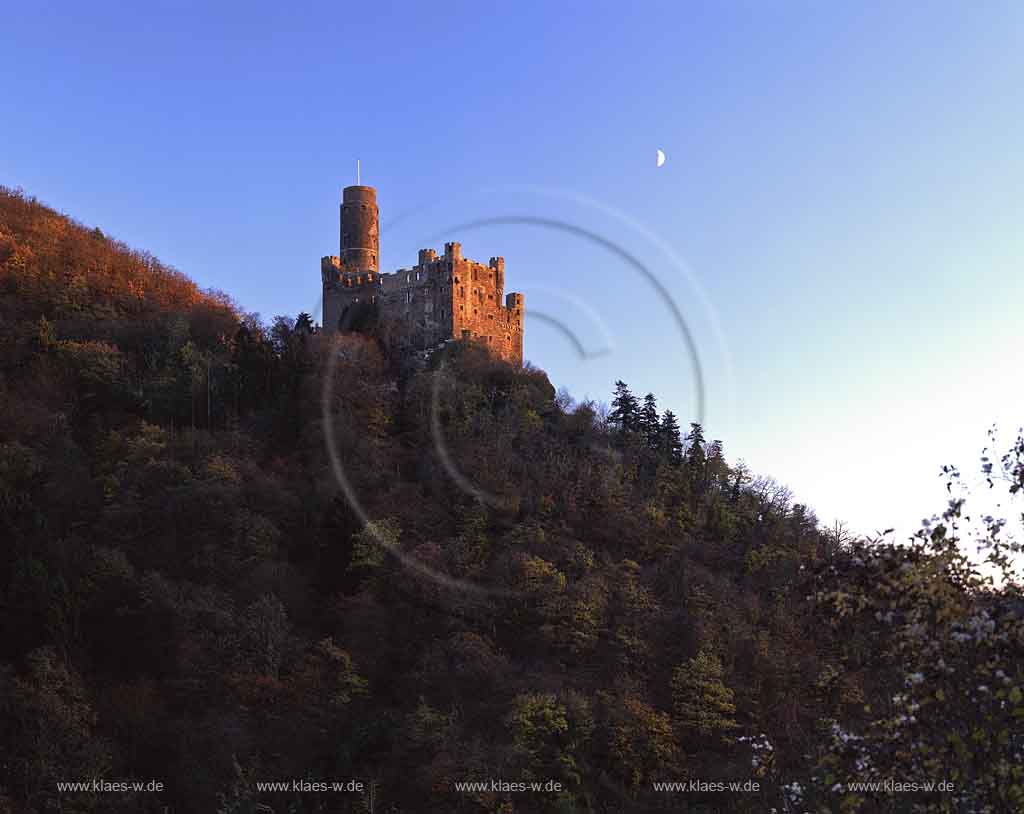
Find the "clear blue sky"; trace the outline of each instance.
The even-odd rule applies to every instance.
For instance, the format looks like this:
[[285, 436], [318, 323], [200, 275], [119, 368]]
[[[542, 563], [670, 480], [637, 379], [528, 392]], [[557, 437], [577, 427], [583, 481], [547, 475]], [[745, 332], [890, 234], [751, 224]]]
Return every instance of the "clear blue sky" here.
[[[336, 253], [338, 190], [353, 181], [355, 157], [380, 194], [383, 267], [412, 264], [417, 247], [459, 238], [470, 257], [505, 256], [508, 289], [525, 292], [528, 312], [559, 314], [588, 348], [609, 347], [609, 354], [584, 360], [548, 322], [527, 320], [526, 355], [577, 396], [606, 399], [619, 376], [689, 420], [695, 414], [692, 370], [664, 299], [620, 258], [570, 232], [512, 223], [449, 233], [458, 224], [489, 217], [543, 216], [593, 231], [640, 258], [665, 286], [693, 333], [706, 374], [708, 434], [723, 439], [727, 455], [785, 482], [826, 521], [842, 517], [859, 530], [910, 526], [942, 505], [937, 466], [951, 459], [972, 464], [992, 420], [1012, 427], [1024, 420], [1021, 349], [1024, 158], [1024, 7], [1017, 3], [499, 3], [363, 3], [37, 3], [6, 7], [0, 32], [0, 179], [159, 257], [267, 317], [312, 309], [317, 304], [320, 255]], [[657, 147], [668, 153], [664, 168], [653, 166]]]

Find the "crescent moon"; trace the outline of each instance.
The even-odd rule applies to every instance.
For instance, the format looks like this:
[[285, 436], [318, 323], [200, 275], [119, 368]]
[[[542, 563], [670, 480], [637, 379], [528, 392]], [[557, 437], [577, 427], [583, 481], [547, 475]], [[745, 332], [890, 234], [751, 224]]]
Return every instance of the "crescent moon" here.
[[658, 148], [656, 158], [656, 167], [660, 167], [664, 164], [666, 160], [666, 156], [664, 152]]

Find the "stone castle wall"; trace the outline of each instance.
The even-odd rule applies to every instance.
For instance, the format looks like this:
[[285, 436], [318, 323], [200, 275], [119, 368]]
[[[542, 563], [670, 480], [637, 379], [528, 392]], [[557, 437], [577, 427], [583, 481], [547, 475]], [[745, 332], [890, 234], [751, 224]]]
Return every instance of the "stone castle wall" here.
[[430, 249], [420, 249], [417, 265], [390, 273], [378, 272], [378, 218], [375, 191], [369, 187], [349, 187], [344, 190], [341, 217], [341, 255], [322, 258], [321, 265], [323, 288], [323, 330], [330, 333], [344, 326], [359, 305], [376, 305], [384, 318], [398, 320], [406, 326], [416, 346], [428, 348], [450, 339], [467, 339], [484, 343], [494, 355], [517, 364], [522, 364], [523, 294], [512, 293], [504, 297], [504, 259], [493, 256], [487, 265], [463, 257], [459, 242], [446, 243], [443, 256]]

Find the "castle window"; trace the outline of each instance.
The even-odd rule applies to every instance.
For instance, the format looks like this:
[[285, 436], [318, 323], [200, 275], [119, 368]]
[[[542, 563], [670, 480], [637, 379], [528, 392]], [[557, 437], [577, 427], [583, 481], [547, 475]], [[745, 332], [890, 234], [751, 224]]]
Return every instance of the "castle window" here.
[[461, 287], [460, 288], [460, 296], [465, 297], [466, 295], [466, 290], [464, 286], [463, 286]]

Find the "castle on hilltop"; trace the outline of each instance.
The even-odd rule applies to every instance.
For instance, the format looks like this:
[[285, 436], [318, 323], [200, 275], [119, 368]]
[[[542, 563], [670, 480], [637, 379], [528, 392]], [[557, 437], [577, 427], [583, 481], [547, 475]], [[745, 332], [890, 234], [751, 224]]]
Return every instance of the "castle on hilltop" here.
[[462, 257], [460, 243], [446, 243], [442, 257], [432, 249], [420, 249], [417, 265], [386, 274], [379, 271], [379, 218], [375, 188], [363, 185], [344, 187], [340, 215], [340, 255], [321, 258], [323, 290], [323, 330], [327, 333], [345, 329], [360, 306], [376, 306], [382, 318], [401, 322], [415, 346], [425, 350], [452, 339], [475, 340], [485, 345], [495, 356], [518, 365], [522, 365], [523, 315], [523, 294], [510, 293], [504, 297], [504, 258], [492, 257], [487, 265]]

